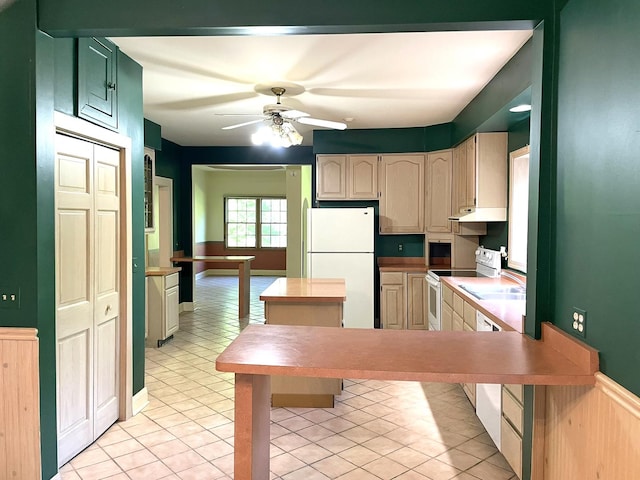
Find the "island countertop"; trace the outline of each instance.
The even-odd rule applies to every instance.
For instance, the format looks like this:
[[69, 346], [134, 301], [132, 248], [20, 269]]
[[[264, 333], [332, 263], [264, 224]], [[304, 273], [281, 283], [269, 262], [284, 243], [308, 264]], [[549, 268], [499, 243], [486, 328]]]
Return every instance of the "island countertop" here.
[[346, 299], [346, 283], [344, 279], [291, 278], [279, 278], [260, 294], [260, 300], [270, 302], [294, 302], [298, 303], [339, 302], [344, 302]]

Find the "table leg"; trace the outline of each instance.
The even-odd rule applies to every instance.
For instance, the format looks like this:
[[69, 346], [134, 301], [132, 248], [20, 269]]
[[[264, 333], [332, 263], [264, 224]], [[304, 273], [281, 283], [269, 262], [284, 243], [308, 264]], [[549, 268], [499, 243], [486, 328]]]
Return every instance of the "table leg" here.
[[235, 419], [234, 458], [234, 480], [269, 480], [270, 476], [270, 376], [263, 375], [235, 374]]
[[250, 309], [250, 261], [243, 261], [238, 265], [239, 275], [239, 317], [242, 318], [249, 315]]

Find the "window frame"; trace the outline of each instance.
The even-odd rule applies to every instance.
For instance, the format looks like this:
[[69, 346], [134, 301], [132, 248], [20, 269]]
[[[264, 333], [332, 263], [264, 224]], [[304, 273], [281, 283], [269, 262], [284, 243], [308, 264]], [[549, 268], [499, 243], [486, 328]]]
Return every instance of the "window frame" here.
[[[224, 232], [224, 241], [225, 249], [238, 249], [261, 250], [285, 250], [287, 246], [279, 247], [263, 246], [262, 243], [263, 238], [261, 226], [263, 225], [261, 216], [262, 212], [262, 200], [282, 200], [287, 202], [287, 197], [280, 195], [243, 195], [231, 194], [223, 196], [223, 202], [224, 222], [223, 226]], [[228, 209], [227, 207], [229, 199], [242, 200], [249, 199], [256, 200], [256, 220], [255, 224], [256, 232], [256, 246], [229, 246], [228, 231]], [[288, 218], [287, 221], [284, 225], [288, 225]]]
[[[529, 175], [530, 153], [530, 148], [528, 145], [509, 153], [509, 211], [508, 218], [509, 222], [508, 235], [509, 254], [507, 263], [509, 267], [526, 273], [527, 269], [528, 229]], [[526, 184], [526, 196], [523, 191], [519, 194], [520, 202], [516, 202], [516, 184], [519, 184], [514, 177], [517, 171], [521, 172], [521, 189]], [[523, 170], [517, 170], [515, 167], [516, 162], [526, 162], [526, 168]], [[514, 242], [524, 241], [524, 248], [514, 248]], [[518, 225], [526, 230], [523, 232], [515, 232]], [[526, 171], [526, 182], [524, 181], [524, 171]], [[518, 215], [518, 222], [514, 221], [516, 215]], [[517, 204], [521, 207], [516, 211]]]

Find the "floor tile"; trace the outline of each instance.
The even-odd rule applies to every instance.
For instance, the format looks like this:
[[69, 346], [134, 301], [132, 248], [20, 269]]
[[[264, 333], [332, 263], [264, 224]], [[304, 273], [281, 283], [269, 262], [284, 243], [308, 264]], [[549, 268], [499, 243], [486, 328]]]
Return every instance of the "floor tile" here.
[[[459, 384], [450, 384], [344, 379], [344, 388], [332, 409], [292, 408], [274, 408], [271, 412], [270, 478], [276, 480], [450, 480], [510, 480], [514, 474], [483, 428]], [[162, 348], [145, 348], [146, 366], [145, 379], [150, 401], [141, 414], [113, 426], [92, 445], [60, 470], [62, 480], [95, 479], [232, 480], [234, 472], [234, 374], [215, 371], [215, 359], [249, 323], [263, 323], [263, 305], [258, 296], [275, 278], [251, 277], [251, 314], [242, 320], [237, 318], [237, 277], [204, 277], [196, 281], [195, 297], [196, 311], [180, 314], [180, 328]]]

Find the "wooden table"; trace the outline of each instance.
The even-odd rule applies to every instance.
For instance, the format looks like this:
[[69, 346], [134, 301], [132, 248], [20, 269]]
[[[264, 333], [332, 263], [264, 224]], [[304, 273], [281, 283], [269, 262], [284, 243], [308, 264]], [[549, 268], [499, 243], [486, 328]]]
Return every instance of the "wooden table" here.
[[[548, 324], [543, 324], [543, 341], [537, 341], [516, 332], [465, 332], [347, 329], [301, 326], [269, 325], [249, 325], [216, 360], [216, 370], [235, 373], [235, 405], [234, 480], [267, 480], [270, 476], [269, 458], [270, 438], [270, 375], [278, 375], [457, 383], [503, 383], [537, 385], [593, 385], [598, 365], [598, 352]], [[379, 361], [382, 351], [386, 361]]]
[[191, 263], [196, 262], [220, 263], [236, 265], [239, 273], [239, 317], [242, 318], [248, 315], [250, 310], [250, 267], [251, 261], [255, 259], [255, 256], [195, 256], [191, 257], [172, 257], [170, 261], [179, 262], [187, 262]]
[[[260, 299], [265, 302], [265, 320], [270, 325], [299, 325], [341, 328], [343, 320], [343, 305], [346, 298], [346, 283], [344, 279], [280, 278], [274, 282], [261, 294]], [[334, 396], [341, 393], [342, 380], [338, 378], [321, 378], [286, 376], [272, 376], [271, 381], [271, 406], [278, 407], [329, 408], [334, 406]]]

